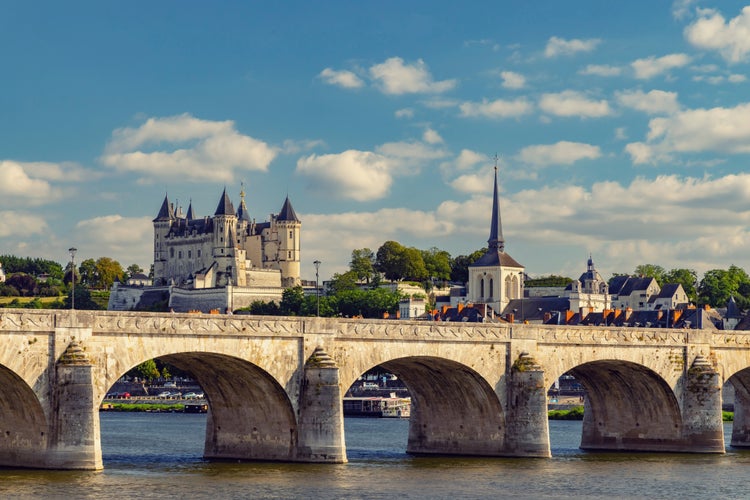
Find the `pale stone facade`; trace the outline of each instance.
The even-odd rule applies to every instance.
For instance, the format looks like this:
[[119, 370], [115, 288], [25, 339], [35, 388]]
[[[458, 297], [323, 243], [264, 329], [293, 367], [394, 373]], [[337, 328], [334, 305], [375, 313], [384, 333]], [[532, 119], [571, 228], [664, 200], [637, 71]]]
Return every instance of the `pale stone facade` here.
[[2, 264], [0, 261], [0, 283], [1, 283], [5, 282], [6, 278], [6, 275], [3, 269]]
[[601, 312], [610, 307], [611, 303], [611, 299], [609, 295], [609, 288], [607, 283], [596, 270], [591, 256], [590, 255], [587, 264], [587, 271], [582, 274], [578, 280], [572, 282], [566, 289], [563, 296], [569, 299], [570, 303], [570, 310], [575, 311], [583, 310], [589, 312]]

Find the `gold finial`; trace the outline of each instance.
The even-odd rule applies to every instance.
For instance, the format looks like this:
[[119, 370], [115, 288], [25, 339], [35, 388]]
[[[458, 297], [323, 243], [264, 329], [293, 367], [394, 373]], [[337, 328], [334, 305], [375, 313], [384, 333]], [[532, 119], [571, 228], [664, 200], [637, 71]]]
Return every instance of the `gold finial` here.
[[242, 181], [241, 184], [241, 189], [240, 194], [241, 200], [244, 200], [245, 195], [244, 186], [244, 181]]
[[496, 173], [498, 169], [498, 167], [499, 155], [496, 153], [490, 158], [494, 159], [494, 169]]

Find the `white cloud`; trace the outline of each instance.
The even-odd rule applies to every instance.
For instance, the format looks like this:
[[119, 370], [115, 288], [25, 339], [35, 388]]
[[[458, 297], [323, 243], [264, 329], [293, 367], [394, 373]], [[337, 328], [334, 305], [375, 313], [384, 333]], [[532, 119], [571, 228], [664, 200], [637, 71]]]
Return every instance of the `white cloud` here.
[[700, 82], [704, 82], [708, 83], [712, 85], [720, 85], [726, 83], [744, 83], [747, 79], [744, 75], [738, 74], [731, 74], [727, 76], [719, 75], [710, 76], [706, 75], [697, 75], [693, 77], [693, 81]]
[[330, 68], [325, 68], [318, 76], [324, 81], [329, 84], [338, 86], [343, 88], [352, 89], [364, 87], [364, 81], [355, 74], [354, 72], [346, 70], [334, 70]]
[[100, 174], [70, 162], [57, 163], [41, 162], [20, 162], [12, 160], [0, 160], [0, 206], [16, 207], [20, 203], [27, 205], [43, 205], [58, 201], [63, 198], [71, 195], [76, 191], [74, 186], [67, 187], [65, 184], [81, 183], [99, 178]]
[[428, 127], [423, 134], [423, 139], [425, 143], [430, 144], [438, 144], [444, 142], [442, 137], [434, 130]]
[[631, 65], [635, 73], [635, 77], [639, 79], [649, 79], [662, 74], [666, 73], [670, 70], [676, 68], [683, 67], [689, 64], [691, 60], [686, 54], [671, 54], [657, 58], [656, 56], [635, 60]]
[[[395, 176], [402, 175], [418, 175], [421, 166], [430, 161], [445, 157], [447, 152], [433, 147], [441, 142], [432, 143], [412, 141], [386, 143], [377, 147], [375, 152], [350, 150], [336, 154], [316, 155], [300, 158], [297, 162], [296, 172], [307, 177], [310, 183], [309, 187], [313, 190], [335, 198], [351, 199], [357, 201], [370, 201], [384, 197], [389, 191]], [[440, 137], [427, 133], [433, 140]]]
[[525, 163], [540, 167], [544, 167], [552, 165], [569, 165], [583, 159], [596, 159], [601, 157], [601, 152], [599, 147], [583, 143], [564, 141], [560, 141], [550, 145], [538, 145], [528, 146], [522, 149], [518, 155], [520, 160]]
[[681, 107], [677, 100], [678, 96], [676, 92], [669, 92], [658, 90], [653, 90], [646, 93], [640, 90], [633, 90], [629, 91], [615, 92], [616, 98], [620, 105], [650, 114], [672, 114], [678, 112]]
[[414, 116], [414, 110], [410, 108], [403, 108], [398, 110], [394, 113], [396, 118], [413, 118]]
[[698, 18], [685, 28], [684, 34], [689, 43], [700, 49], [716, 51], [728, 62], [735, 63], [746, 61], [750, 50], [750, 6], [745, 6], [738, 16], [726, 22], [724, 17], [718, 12], [710, 9], [698, 10]]
[[521, 89], [525, 87], [526, 81], [525, 77], [518, 73], [510, 71], [502, 71], [500, 75], [503, 81], [502, 84], [503, 87], [509, 89]]
[[746, 81], [747, 79], [745, 75], [737, 74], [732, 74], [727, 77], [727, 81], [731, 83], [742, 83]]
[[698, 0], [674, 0], [672, 8], [672, 13], [676, 20], [682, 20], [689, 16], [691, 12], [692, 7]]
[[150, 263], [154, 257], [150, 249], [153, 244], [153, 224], [150, 217], [125, 217], [115, 214], [116, 215], [101, 216], [79, 221], [75, 227], [76, 241], [81, 242], [77, 245], [79, 249], [88, 248], [95, 248], [99, 256], [109, 256], [121, 263], [125, 267], [132, 263]]
[[0, 220], [2, 220], [2, 224], [0, 224], [0, 238], [11, 237], [26, 237], [35, 234], [45, 234], [48, 230], [48, 226], [46, 220], [40, 216], [12, 210], [0, 211]]
[[459, 105], [461, 116], [468, 117], [481, 117], [498, 119], [519, 117], [527, 114], [531, 112], [533, 108], [532, 104], [524, 98], [510, 100], [498, 99], [494, 101], [483, 100], [481, 103], [473, 102], [465, 102]]
[[539, 103], [539, 107], [545, 112], [553, 115], [566, 117], [571, 116], [578, 116], [584, 118], [602, 117], [613, 114], [606, 100], [591, 100], [584, 94], [576, 91], [569, 90], [558, 93], [543, 94]]
[[463, 149], [459, 154], [455, 161], [455, 165], [459, 171], [464, 171], [471, 168], [480, 163], [488, 161], [487, 156], [467, 149]]
[[[266, 171], [270, 163], [278, 153], [278, 149], [262, 141], [239, 133], [235, 130], [233, 121], [211, 121], [198, 119], [186, 114], [163, 118], [150, 118], [138, 128], [122, 128], [114, 131], [101, 159], [102, 163], [121, 172], [132, 172], [143, 176], [140, 180], [150, 180], [154, 178], [180, 179], [186, 181], [233, 181], [235, 171]], [[158, 147], [164, 148], [160, 150], [149, 150]]]
[[649, 123], [649, 131], [645, 142], [630, 144], [626, 149], [635, 163], [650, 163], [675, 153], [688, 153], [711, 152], [723, 154], [733, 154], [750, 153], [750, 122], [747, 118], [750, 114], [750, 102], [731, 108], [721, 108], [685, 110], [668, 117], [652, 118]]
[[618, 76], [622, 74], [622, 68], [617, 66], [605, 65], [598, 65], [590, 64], [583, 69], [578, 72], [579, 74], [584, 75], [591, 75], [605, 77], [611, 77]]
[[441, 93], [453, 89], [456, 85], [456, 80], [433, 81], [432, 77], [425, 63], [420, 59], [414, 64], [405, 64], [403, 59], [399, 57], [393, 57], [380, 64], [373, 65], [369, 70], [372, 78], [378, 82], [381, 89], [385, 94], [398, 95], [412, 93]]
[[627, 131], [625, 127], [619, 127], [615, 129], [615, 139], [620, 140], [626, 140], [628, 136], [627, 135]]
[[567, 40], [557, 37], [552, 36], [548, 41], [545, 51], [545, 56], [549, 58], [564, 55], [571, 55], [580, 52], [592, 52], [601, 41], [598, 39], [586, 39], [588, 40], [574, 39]]

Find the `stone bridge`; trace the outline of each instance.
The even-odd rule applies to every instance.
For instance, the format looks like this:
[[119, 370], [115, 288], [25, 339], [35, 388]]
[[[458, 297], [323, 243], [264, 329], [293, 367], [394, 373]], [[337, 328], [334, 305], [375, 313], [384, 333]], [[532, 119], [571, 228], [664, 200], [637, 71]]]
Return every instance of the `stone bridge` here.
[[347, 319], [2, 309], [0, 313], [0, 466], [72, 469], [102, 469], [98, 408], [110, 387], [130, 369], [149, 359], [159, 358], [193, 374], [209, 400], [204, 455], [209, 458], [345, 463], [342, 399], [344, 391], [366, 371], [378, 365], [399, 376], [411, 392], [412, 406], [407, 447], [409, 453], [533, 457], [550, 457], [546, 391], [558, 377], [570, 370], [587, 391], [581, 448], [595, 450], [724, 453], [721, 411], [722, 382], [732, 381], [736, 395], [732, 446], [750, 446], [750, 334], [693, 330], [419, 322]]

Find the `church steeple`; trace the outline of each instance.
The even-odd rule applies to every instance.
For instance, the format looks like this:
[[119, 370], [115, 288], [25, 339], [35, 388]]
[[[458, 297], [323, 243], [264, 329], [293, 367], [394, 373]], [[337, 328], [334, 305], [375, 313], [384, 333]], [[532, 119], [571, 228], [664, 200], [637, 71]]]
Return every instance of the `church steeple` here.
[[493, 250], [504, 251], [504, 240], [502, 232], [502, 225], [499, 206], [498, 184], [497, 177], [497, 157], [495, 157], [494, 178], [494, 187], [490, 235], [488, 241], [488, 246], [489, 250]]

